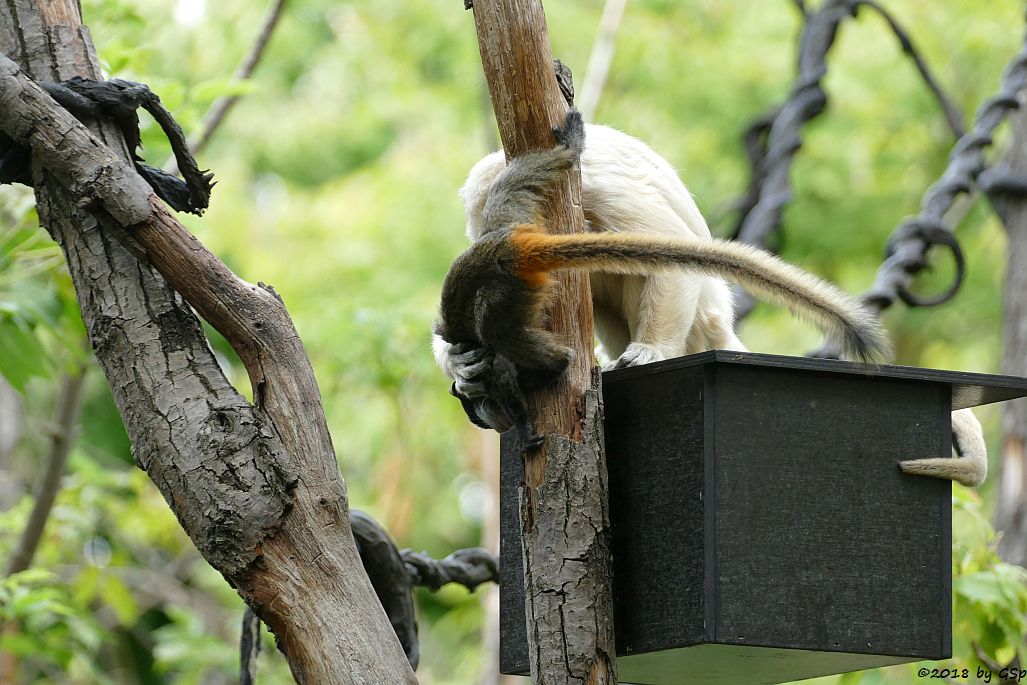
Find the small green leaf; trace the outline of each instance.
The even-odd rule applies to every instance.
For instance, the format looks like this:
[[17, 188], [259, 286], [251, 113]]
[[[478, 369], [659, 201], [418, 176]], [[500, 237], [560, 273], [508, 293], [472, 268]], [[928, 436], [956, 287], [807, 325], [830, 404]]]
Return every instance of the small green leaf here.
[[130, 591], [120, 579], [110, 574], [105, 574], [100, 587], [100, 595], [114, 611], [123, 625], [130, 626], [134, 624], [139, 614], [138, 604]]
[[25, 385], [31, 377], [47, 375], [47, 368], [40, 344], [33, 333], [18, 326], [9, 320], [0, 320], [0, 373], [17, 391], [23, 391]]
[[1006, 599], [1001, 579], [992, 571], [983, 571], [955, 579], [953, 583], [953, 589], [956, 593], [973, 601], [988, 604], [1004, 604]]

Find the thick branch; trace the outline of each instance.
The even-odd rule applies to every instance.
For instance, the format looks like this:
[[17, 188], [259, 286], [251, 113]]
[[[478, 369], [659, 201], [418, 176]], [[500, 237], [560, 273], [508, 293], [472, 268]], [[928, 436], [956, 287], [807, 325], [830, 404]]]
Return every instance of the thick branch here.
[[[525, 482], [519, 492], [529, 656], [534, 683], [617, 683], [613, 625], [609, 519], [598, 373], [594, 373], [591, 295], [587, 278], [579, 273], [563, 272], [556, 280], [557, 294], [547, 312], [553, 331], [576, 351], [575, 359], [558, 384], [529, 396], [532, 423], [546, 438], [542, 449], [524, 455]], [[553, 146], [552, 129], [564, 121], [566, 105], [553, 73], [553, 62], [543, 9], [540, 0], [475, 0], [473, 6], [480, 53], [507, 157]], [[554, 194], [546, 209], [547, 224], [553, 232], [580, 232], [585, 230], [580, 198], [580, 175], [575, 168]]]
[[[51, 99], [11, 62], [0, 54], [0, 128], [33, 151], [34, 180], [41, 219], [64, 250], [93, 347], [106, 374], [132, 441], [136, 458], [170, 502], [198, 548], [215, 567], [232, 576], [253, 561], [259, 541], [278, 526], [289, 503], [288, 491], [295, 479], [282, 466], [282, 443], [225, 380], [193, 315], [157, 274], [97, 227], [94, 217], [81, 209], [88, 205], [107, 215], [134, 222], [149, 216], [150, 188], [131, 170], [124, 147], [116, 154]], [[92, 78], [89, 44], [83, 41], [73, 68], [52, 78], [82, 74]], [[51, 52], [69, 44], [67, 25], [54, 32]], [[116, 128], [102, 130], [105, 140], [121, 143]], [[23, 15], [41, 21], [29, 8]]]
[[[66, 253], [87, 328], [131, 438], [136, 459], [155, 482], [204, 556], [230, 580], [274, 631], [299, 682], [413, 682], [413, 675], [363, 571], [348, 529], [347, 502], [310, 365], [282, 303], [271, 291], [241, 282], [187, 233], [126, 164], [127, 154], [118, 157], [31, 82], [11, 61], [0, 55], [0, 129], [32, 150], [40, 215]], [[5, 9], [14, 21], [0, 23], [0, 32], [45, 27], [47, 50], [25, 56], [49, 80], [61, 81], [77, 75], [96, 79], [95, 59], [74, 0], [53, 0], [42, 10], [28, 0], [12, 0]], [[194, 317], [151, 266], [156, 266], [237, 347], [252, 377], [258, 407], [251, 406], [225, 381]], [[103, 231], [83, 207], [104, 218]]]

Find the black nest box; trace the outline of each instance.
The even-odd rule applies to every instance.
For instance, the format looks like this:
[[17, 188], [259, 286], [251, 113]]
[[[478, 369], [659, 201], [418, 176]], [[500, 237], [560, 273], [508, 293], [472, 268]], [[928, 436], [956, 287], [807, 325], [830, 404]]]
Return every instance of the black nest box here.
[[[605, 432], [613, 541], [615, 626], [620, 680], [641, 685], [785, 682], [829, 674], [951, 656], [951, 485], [948, 481], [902, 474], [896, 463], [903, 459], [951, 455], [951, 410], [1027, 396], [1027, 380], [1021, 378], [722, 351], [713, 351], [604, 374]], [[501, 671], [518, 675], [528, 672], [517, 498], [523, 470], [520, 456], [502, 454], [501, 617]]]

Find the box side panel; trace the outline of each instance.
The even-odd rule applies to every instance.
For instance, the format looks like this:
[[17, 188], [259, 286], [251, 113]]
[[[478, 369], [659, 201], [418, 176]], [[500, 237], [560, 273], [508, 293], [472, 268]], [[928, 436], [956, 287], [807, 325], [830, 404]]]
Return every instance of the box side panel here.
[[609, 473], [614, 559], [614, 591], [617, 651], [620, 655], [697, 643], [704, 639], [703, 622], [703, 423], [704, 365], [616, 383], [607, 383], [604, 388], [607, 464]]
[[[939, 600], [945, 609], [942, 619], [943, 629], [941, 654], [943, 659], [952, 656], [952, 563], [951, 498], [947, 498], [938, 504], [942, 509], [939, 513], [942, 527], [939, 550], [943, 574]], [[951, 424], [951, 412], [954, 390], [952, 386], [945, 385], [938, 388], [939, 402], [940, 441], [938, 455], [951, 455], [953, 446]]]
[[948, 422], [937, 387], [913, 381], [803, 373], [782, 369], [726, 365], [718, 368], [715, 431], [716, 641], [726, 643], [937, 658], [948, 656], [950, 637], [950, 484], [943, 480], [903, 475], [896, 466], [898, 460], [939, 455], [945, 444]]
[[529, 669], [523, 581], [524, 576], [520, 536], [518, 505], [518, 488], [523, 479], [523, 463], [520, 456], [511, 453], [508, 436], [502, 436], [501, 441], [500, 460], [500, 672], [511, 674], [527, 674]]
[[[604, 383], [605, 438], [609, 476], [614, 558], [614, 594], [617, 649], [619, 654], [643, 652], [697, 643], [703, 640], [703, 366], [671, 370], [664, 374]], [[524, 474], [520, 458], [510, 454], [504, 438], [501, 451], [501, 595], [501, 670], [505, 673], [528, 673], [526, 626], [524, 616], [523, 572], [516, 493]]]

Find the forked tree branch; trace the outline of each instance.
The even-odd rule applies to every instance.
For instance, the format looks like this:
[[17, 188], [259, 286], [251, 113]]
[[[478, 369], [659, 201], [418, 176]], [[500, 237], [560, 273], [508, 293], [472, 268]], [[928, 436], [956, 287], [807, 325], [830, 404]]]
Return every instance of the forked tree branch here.
[[[31, 150], [40, 217], [64, 249], [93, 347], [111, 385], [140, 466], [148, 472], [205, 558], [225, 575], [275, 633], [298, 682], [414, 682], [412, 672], [361, 567], [349, 530], [347, 500], [311, 367], [283, 303], [270, 288], [244, 283], [189, 234], [126, 163], [127, 154], [117, 155], [103, 142], [121, 143], [104, 128], [102, 141], [53, 101], [13, 62], [0, 54], [0, 130]], [[40, 54], [20, 54], [44, 79], [60, 81], [77, 75], [96, 79], [95, 57], [73, 0], [53, 0], [44, 11], [28, 0], [13, 0], [0, 10], [0, 45], [49, 46]], [[164, 279], [229, 340], [245, 363], [254, 387], [254, 406], [229, 386], [209, 351], [197, 322], [164, 283]], [[11, 41], [8, 31], [30, 31], [41, 26], [45, 36]]]

